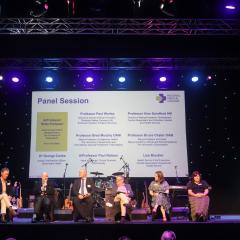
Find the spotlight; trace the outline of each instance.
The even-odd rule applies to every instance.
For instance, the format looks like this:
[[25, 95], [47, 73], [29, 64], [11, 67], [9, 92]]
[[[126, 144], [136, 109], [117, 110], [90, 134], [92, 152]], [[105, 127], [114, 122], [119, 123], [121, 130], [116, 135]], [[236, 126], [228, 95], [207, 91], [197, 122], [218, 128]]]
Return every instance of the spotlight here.
[[94, 77], [87, 77], [86, 80], [88, 83], [92, 83], [94, 79], [92, 78]]
[[3, 76], [1, 74], [0, 76], [0, 81], [4, 80], [3, 79]]
[[48, 2], [47, 0], [43, 0], [39, 1], [40, 0], [34, 0], [32, 4], [32, 10], [30, 12], [30, 16], [35, 17], [41, 17], [45, 15], [48, 11], [49, 7]]
[[167, 78], [163, 76], [159, 78], [160, 82], [164, 82], [168, 79]]
[[200, 79], [196, 76], [193, 76], [192, 78], [192, 82], [196, 82]]
[[20, 81], [18, 77], [12, 77], [12, 81], [15, 83], [18, 83]]
[[229, 10], [235, 10], [236, 8], [236, 6], [232, 5], [226, 5], [225, 8]]
[[212, 78], [211, 74], [210, 76], [209, 74], [207, 77], [208, 80], [211, 80]]
[[53, 82], [53, 78], [49, 76], [47, 76], [45, 80], [46, 82], [51, 83]]
[[120, 76], [118, 80], [120, 83], [124, 83], [126, 80], [126, 78], [122, 76], [121, 77]]

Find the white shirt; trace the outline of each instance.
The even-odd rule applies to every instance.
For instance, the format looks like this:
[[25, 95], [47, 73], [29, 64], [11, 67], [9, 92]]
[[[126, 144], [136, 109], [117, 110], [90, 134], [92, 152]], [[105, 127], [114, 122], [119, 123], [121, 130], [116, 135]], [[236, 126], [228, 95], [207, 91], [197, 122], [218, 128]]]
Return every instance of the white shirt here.
[[84, 189], [84, 194], [85, 196], [88, 192], [86, 186], [86, 180], [88, 179], [84, 178], [81, 178], [80, 181], [80, 185], [79, 194], [81, 194], [81, 190], [82, 180], [84, 180], [84, 187], [83, 185]]

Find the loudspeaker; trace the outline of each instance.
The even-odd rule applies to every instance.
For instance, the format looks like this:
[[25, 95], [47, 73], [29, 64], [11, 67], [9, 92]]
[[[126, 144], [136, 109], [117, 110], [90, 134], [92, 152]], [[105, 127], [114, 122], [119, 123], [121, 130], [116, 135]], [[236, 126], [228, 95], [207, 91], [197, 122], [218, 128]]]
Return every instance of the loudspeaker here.
[[131, 212], [131, 219], [134, 220], [147, 220], [147, 211], [144, 209], [133, 209]]

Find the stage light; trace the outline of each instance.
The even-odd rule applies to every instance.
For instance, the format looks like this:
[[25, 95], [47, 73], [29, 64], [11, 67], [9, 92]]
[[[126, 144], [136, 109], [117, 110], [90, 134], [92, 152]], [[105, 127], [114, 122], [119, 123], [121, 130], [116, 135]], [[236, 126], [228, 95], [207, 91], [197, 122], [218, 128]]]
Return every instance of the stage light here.
[[236, 8], [236, 6], [232, 5], [226, 5], [225, 8], [229, 10], [235, 10]]
[[211, 80], [212, 78], [211, 74], [210, 76], [209, 74], [207, 77], [208, 80]]
[[3, 76], [1, 74], [0, 76], [0, 81], [4, 80], [3, 79]]
[[48, 11], [49, 7], [48, 2], [47, 0], [43, 0], [39, 1], [40, 0], [34, 0], [32, 4], [32, 10], [30, 12], [30, 16], [35, 17], [43, 17]]
[[53, 78], [49, 76], [48, 75], [45, 79], [46, 82], [51, 83], [53, 82]]
[[94, 77], [90, 77], [90, 76], [86, 78], [86, 82], [91, 83], [92, 83], [94, 79], [92, 78]]
[[12, 77], [12, 81], [15, 83], [17, 83], [21, 80], [17, 77]]
[[159, 78], [160, 82], [164, 82], [168, 79], [167, 78], [163, 76]]
[[120, 83], [124, 83], [126, 80], [126, 78], [122, 76], [121, 77], [120, 76], [118, 80]]
[[192, 82], [196, 82], [200, 79], [196, 76], [193, 76], [192, 78]]

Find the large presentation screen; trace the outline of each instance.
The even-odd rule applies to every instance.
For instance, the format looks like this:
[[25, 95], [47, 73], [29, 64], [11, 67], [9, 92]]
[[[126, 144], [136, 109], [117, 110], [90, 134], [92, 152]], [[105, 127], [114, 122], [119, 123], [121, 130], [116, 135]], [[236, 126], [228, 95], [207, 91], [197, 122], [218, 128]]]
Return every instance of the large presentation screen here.
[[129, 177], [153, 177], [156, 170], [163, 170], [165, 177], [186, 177], [188, 172], [187, 148], [186, 143], [185, 108], [184, 91], [37, 91], [32, 93], [32, 110], [31, 143], [29, 177], [38, 179], [43, 171], [47, 171], [50, 178], [62, 178], [66, 167], [66, 178], [78, 177], [80, 168], [87, 167], [88, 172], [102, 172], [104, 177], [110, 176], [114, 173], [123, 171], [124, 164], [129, 165]]

